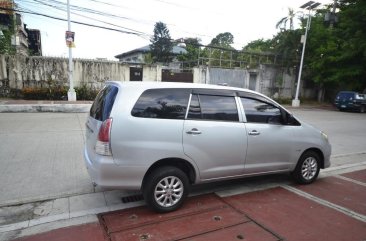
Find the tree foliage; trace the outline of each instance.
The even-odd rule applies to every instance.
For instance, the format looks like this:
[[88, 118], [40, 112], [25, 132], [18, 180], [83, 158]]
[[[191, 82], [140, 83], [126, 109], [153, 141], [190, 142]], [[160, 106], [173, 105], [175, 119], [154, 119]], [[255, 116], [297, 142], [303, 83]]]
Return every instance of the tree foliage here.
[[366, 88], [366, 2], [359, 0], [343, 0], [340, 5], [340, 10], [337, 16], [340, 20], [338, 24], [332, 28], [325, 25], [324, 20], [325, 11], [320, 11], [313, 19], [311, 28], [309, 32], [309, 36], [307, 49], [305, 59], [306, 68], [305, 77], [317, 83], [320, 88], [333, 89], [342, 89], [362, 91]]
[[272, 46], [272, 42], [274, 42], [270, 39], [264, 40], [263, 38], [261, 39], [255, 40], [248, 43], [247, 45], [243, 47], [243, 50], [258, 52], [263, 52], [272, 51], [273, 47]]
[[210, 44], [205, 48], [204, 53], [208, 58], [208, 64], [212, 66], [229, 67], [230, 67], [232, 61], [235, 56], [233, 56], [233, 52], [235, 49], [230, 45], [234, 43], [234, 36], [229, 32], [219, 33], [215, 38], [212, 39]]
[[295, 12], [294, 9], [290, 8], [288, 8], [288, 14], [287, 16], [282, 18], [278, 23], [277, 21], [276, 28], [288, 29], [287, 28], [287, 24], [289, 21], [289, 30], [293, 30], [294, 28], [294, 18], [301, 12]]
[[185, 48], [187, 52], [178, 56], [178, 60], [183, 62], [185, 67], [193, 67], [197, 65], [198, 61], [199, 55], [201, 55], [200, 44], [201, 46], [200, 42], [201, 40], [197, 38], [187, 38], [183, 40], [186, 46]]
[[3, 32], [3, 36], [0, 36], [0, 54], [15, 54], [15, 48], [11, 43], [11, 38], [13, 34], [14, 36], [15, 28], [14, 23], [13, 16], [9, 16], [9, 23], [10, 23], [7, 27], [7, 29], [3, 29], [2, 32]]
[[151, 56], [154, 62], [159, 62], [166, 63], [170, 62], [173, 58], [172, 53], [173, 43], [172, 43], [169, 31], [166, 25], [162, 22], [157, 22], [154, 27], [154, 34], [150, 41]]

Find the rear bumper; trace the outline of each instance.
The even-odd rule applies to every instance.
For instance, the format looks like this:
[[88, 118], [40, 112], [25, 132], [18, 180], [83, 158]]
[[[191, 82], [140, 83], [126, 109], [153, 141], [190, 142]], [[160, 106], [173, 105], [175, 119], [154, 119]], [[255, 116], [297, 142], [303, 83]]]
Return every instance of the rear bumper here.
[[91, 160], [85, 147], [84, 152], [84, 161], [88, 172], [90, 177], [93, 184], [99, 186], [103, 188], [110, 188], [130, 190], [140, 190], [143, 178], [146, 170], [140, 167], [132, 166], [128, 166], [116, 165], [113, 160], [112, 156], [97, 156], [96, 160]]
[[337, 102], [334, 104], [336, 108], [343, 110], [352, 110], [359, 111], [362, 106], [366, 106], [366, 104], [364, 103], [357, 102], [347, 103], [343, 103]]

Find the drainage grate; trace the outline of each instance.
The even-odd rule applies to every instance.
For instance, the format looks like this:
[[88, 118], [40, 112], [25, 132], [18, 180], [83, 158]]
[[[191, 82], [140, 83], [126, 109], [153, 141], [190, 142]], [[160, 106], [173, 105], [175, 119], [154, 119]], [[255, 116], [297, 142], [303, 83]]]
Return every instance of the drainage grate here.
[[125, 203], [129, 203], [133, 202], [142, 201], [144, 199], [143, 196], [144, 195], [138, 194], [136, 195], [129, 196], [123, 197], [122, 198], [122, 202]]

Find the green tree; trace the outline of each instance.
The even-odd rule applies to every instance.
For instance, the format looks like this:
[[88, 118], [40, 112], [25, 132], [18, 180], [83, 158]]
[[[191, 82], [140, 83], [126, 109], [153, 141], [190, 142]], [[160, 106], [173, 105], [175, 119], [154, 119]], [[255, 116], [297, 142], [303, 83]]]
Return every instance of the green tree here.
[[171, 53], [173, 46], [168, 28], [167, 27], [163, 22], [157, 22], [154, 27], [154, 34], [150, 41], [151, 56], [154, 62], [159, 62], [168, 63], [172, 61], [173, 57]]
[[322, 101], [324, 96], [331, 100], [336, 91], [342, 89], [362, 91], [366, 88], [366, 2], [358, 0], [346, 0], [341, 1], [340, 8], [338, 15], [340, 22], [333, 28], [326, 27], [323, 22], [326, 11], [319, 11], [313, 19], [311, 28], [309, 32], [307, 48], [304, 64], [305, 75], [305, 79], [315, 82], [319, 90], [318, 100]]
[[301, 52], [301, 41], [300, 43], [302, 32], [300, 28], [295, 30], [288, 30], [282, 31], [273, 37], [272, 41], [273, 51], [276, 53], [277, 57], [276, 63], [287, 69], [293, 68], [295, 65], [299, 65]]
[[15, 48], [11, 43], [11, 38], [14, 34], [15, 33], [15, 29], [13, 17], [12, 15], [8, 15], [9, 17], [10, 18], [6, 20], [10, 22], [9, 23], [7, 26], [7, 29], [2, 30], [3, 34], [4, 35], [0, 36], [0, 54], [15, 54]]
[[231, 33], [227, 32], [223, 33], [221, 33], [211, 40], [211, 43], [206, 47], [204, 52], [209, 58], [209, 65], [214, 66], [226, 67], [230, 67], [232, 65], [232, 61], [234, 57], [233, 54], [236, 50], [230, 45], [234, 43], [234, 37]]
[[292, 8], [288, 8], [288, 14], [287, 16], [282, 18], [278, 23], [277, 21], [276, 28], [281, 28], [282, 25], [282, 29], [287, 29], [287, 22], [289, 22], [289, 30], [293, 30], [294, 28], [294, 23], [293, 25], [294, 19], [300, 12], [295, 12]]
[[243, 48], [243, 50], [258, 52], [262, 52], [271, 51], [273, 50], [272, 42], [274, 42], [270, 39], [264, 40], [263, 38], [261, 39], [255, 40], [250, 42], [246, 45]]
[[187, 52], [184, 54], [179, 55], [178, 58], [179, 61], [183, 62], [185, 67], [193, 67], [197, 65], [199, 56], [200, 55], [202, 54], [200, 48], [200, 42], [201, 40], [197, 38], [187, 38], [183, 40], [186, 46], [185, 48]]

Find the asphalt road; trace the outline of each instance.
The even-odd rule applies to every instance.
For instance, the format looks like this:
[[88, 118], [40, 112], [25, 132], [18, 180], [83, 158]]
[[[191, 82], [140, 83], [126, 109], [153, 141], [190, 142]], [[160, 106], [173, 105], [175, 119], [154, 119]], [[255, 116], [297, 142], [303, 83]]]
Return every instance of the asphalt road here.
[[[89, 193], [94, 191], [92, 186], [83, 161], [84, 125], [87, 114], [67, 113], [1, 113], [0, 118], [0, 206], [64, 197], [84, 193]], [[366, 114], [352, 113], [347, 113], [335, 111], [297, 109], [292, 112], [298, 117], [324, 131], [328, 134], [333, 147], [333, 164], [340, 165], [347, 163], [354, 163], [365, 161], [366, 145]], [[255, 186], [262, 179], [254, 179], [250, 183]], [[279, 177], [271, 177], [262, 180], [270, 183], [272, 178]]]

